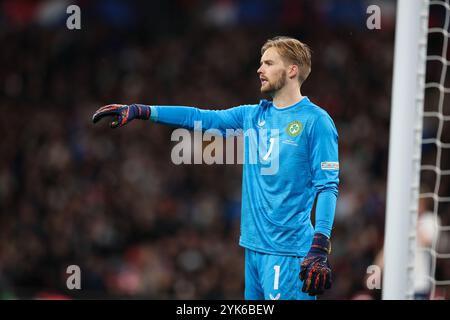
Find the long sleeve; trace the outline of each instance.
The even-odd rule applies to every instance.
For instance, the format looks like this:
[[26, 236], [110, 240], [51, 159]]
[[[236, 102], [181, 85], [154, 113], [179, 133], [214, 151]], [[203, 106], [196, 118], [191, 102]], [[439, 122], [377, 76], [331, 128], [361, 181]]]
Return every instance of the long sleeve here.
[[252, 105], [243, 105], [225, 110], [205, 110], [192, 107], [178, 106], [151, 106], [151, 120], [158, 123], [180, 127], [192, 130], [197, 129], [199, 124], [195, 122], [201, 122], [201, 130], [218, 129], [224, 137], [227, 129], [243, 129], [243, 126], [246, 109], [252, 107]]
[[327, 115], [321, 115], [316, 120], [311, 130], [310, 149], [310, 158], [312, 178], [313, 184], [317, 191], [315, 231], [330, 237], [332, 227], [334, 220], [335, 210], [338, 192], [339, 177], [338, 142], [338, 134], [332, 119]]

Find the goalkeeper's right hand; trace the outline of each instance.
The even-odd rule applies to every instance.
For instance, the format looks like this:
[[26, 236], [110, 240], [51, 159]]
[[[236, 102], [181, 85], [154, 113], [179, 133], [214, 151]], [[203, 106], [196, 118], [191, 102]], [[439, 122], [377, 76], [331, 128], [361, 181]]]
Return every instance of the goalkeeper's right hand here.
[[95, 112], [92, 118], [93, 123], [96, 123], [104, 117], [111, 116], [114, 118], [110, 123], [110, 128], [116, 128], [121, 127], [125, 125], [134, 119], [139, 119], [148, 120], [150, 117], [151, 111], [149, 106], [138, 104], [125, 105], [119, 104], [111, 104], [102, 107]]

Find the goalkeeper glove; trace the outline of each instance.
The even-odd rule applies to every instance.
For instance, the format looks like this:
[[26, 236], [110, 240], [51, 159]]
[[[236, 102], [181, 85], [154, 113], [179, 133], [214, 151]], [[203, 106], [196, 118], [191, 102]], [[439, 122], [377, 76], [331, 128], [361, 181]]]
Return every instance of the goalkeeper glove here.
[[149, 106], [138, 104], [125, 105], [119, 104], [111, 104], [102, 107], [95, 112], [92, 118], [93, 123], [96, 123], [104, 117], [109, 116], [113, 116], [113, 120], [110, 123], [110, 127], [113, 128], [121, 127], [125, 125], [134, 119], [138, 119], [149, 120], [151, 111]]
[[328, 255], [331, 251], [331, 247], [330, 240], [324, 235], [316, 232], [311, 247], [307, 255], [301, 264], [300, 279], [304, 281], [302, 291], [307, 293], [311, 296], [322, 294], [325, 289], [330, 289], [332, 281], [331, 267], [328, 261]]

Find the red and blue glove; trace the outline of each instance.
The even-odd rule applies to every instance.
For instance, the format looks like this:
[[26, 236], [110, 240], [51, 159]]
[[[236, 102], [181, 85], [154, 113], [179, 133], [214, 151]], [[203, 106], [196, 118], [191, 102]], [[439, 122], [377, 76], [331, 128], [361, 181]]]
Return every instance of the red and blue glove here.
[[331, 252], [331, 244], [329, 239], [324, 235], [316, 232], [311, 247], [307, 255], [301, 264], [300, 278], [303, 282], [302, 291], [307, 293], [311, 296], [322, 294], [325, 289], [331, 289], [332, 277], [331, 267], [328, 260], [328, 256]]
[[96, 123], [104, 117], [108, 116], [112, 116], [113, 120], [109, 123], [111, 128], [116, 128], [121, 127], [125, 125], [134, 119], [149, 120], [151, 112], [149, 106], [138, 104], [125, 105], [119, 104], [111, 104], [102, 107], [95, 112], [92, 118], [93, 123]]

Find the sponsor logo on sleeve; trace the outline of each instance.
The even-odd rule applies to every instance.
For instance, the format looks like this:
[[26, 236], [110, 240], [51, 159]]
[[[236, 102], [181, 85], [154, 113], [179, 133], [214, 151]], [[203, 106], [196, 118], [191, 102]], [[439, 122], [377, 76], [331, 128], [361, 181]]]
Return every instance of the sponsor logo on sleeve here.
[[339, 170], [339, 162], [321, 162], [321, 169], [324, 170]]

